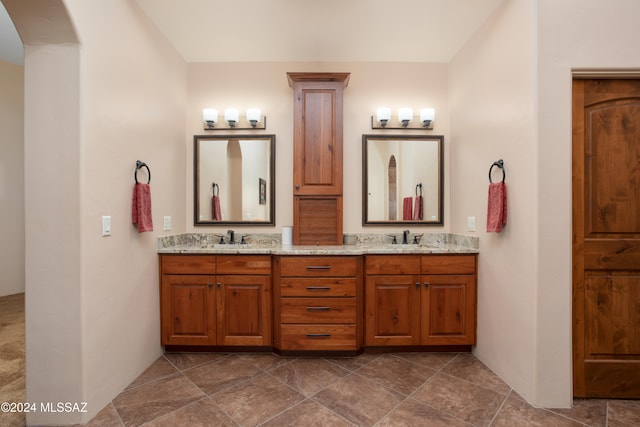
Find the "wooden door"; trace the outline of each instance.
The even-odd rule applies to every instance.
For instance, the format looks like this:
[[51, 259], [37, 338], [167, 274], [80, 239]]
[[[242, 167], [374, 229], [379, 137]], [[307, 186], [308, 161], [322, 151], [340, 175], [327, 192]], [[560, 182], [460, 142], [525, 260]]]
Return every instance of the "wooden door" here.
[[574, 396], [581, 397], [640, 398], [640, 80], [586, 79], [573, 81], [573, 338]]
[[476, 306], [476, 287], [475, 276], [463, 275], [434, 275], [422, 277], [422, 293], [421, 344], [428, 345], [474, 345], [476, 336], [475, 320]]
[[258, 275], [226, 275], [218, 277], [220, 287], [217, 292], [218, 332], [217, 330], [218, 345], [225, 346], [237, 345], [242, 346], [272, 346], [271, 329], [271, 310], [270, 287], [270, 277]]
[[365, 345], [372, 346], [414, 345], [420, 344], [420, 275], [387, 275], [383, 276], [365, 276], [365, 305], [366, 309], [365, 328]]
[[161, 315], [162, 331], [161, 344], [166, 345], [216, 345], [216, 320], [215, 277], [199, 275], [162, 275], [161, 282]]

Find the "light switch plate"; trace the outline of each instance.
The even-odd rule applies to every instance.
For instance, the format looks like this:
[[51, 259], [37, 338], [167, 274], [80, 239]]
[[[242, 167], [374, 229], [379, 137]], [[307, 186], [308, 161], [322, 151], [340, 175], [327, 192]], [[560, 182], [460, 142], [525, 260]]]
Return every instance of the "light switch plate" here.
[[467, 218], [467, 231], [476, 231], [476, 217], [472, 216], [468, 217]]
[[171, 220], [171, 216], [164, 216], [163, 219], [163, 229], [164, 231], [168, 231], [171, 230], [171, 225], [172, 227]]
[[110, 236], [111, 234], [111, 216], [102, 216], [102, 236]]

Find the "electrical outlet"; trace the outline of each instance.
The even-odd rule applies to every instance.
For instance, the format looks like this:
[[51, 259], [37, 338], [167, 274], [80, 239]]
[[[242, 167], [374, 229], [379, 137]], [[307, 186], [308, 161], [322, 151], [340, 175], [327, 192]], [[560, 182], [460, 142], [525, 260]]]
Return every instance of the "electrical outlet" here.
[[476, 217], [472, 216], [471, 217], [467, 217], [467, 231], [476, 231]]
[[168, 231], [171, 230], [171, 225], [172, 227], [171, 220], [171, 216], [164, 216], [163, 219], [163, 229], [164, 231]]
[[102, 235], [103, 237], [112, 235], [111, 234], [111, 216], [102, 216]]

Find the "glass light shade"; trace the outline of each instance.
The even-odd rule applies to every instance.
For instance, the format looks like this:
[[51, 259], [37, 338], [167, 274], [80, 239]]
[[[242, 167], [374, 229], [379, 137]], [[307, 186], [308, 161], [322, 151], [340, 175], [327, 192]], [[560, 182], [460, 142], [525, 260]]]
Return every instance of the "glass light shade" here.
[[230, 122], [237, 122], [239, 118], [239, 113], [237, 109], [233, 108], [229, 108], [224, 110], [224, 113], [225, 121]]
[[391, 112], [390, 108], [385, 107], [381, 107], [377, 109], [376, 114], [376, 118], [378, 122], [386, 121], [390, 120], [391, 116]]
[[260, 122], [261, 116], [261, 110], [257, 108], [248, 108], [246, 111], [247, 121], [251, 122], [255, 121], [256, 122]]
[[420, 120], [421, 122], [428, 121], [433, 121], [435, 116], [435, 110], [432, 108], [422, 108], [420, 112]]
[[412, 108], [400, 108], [398, 111], [398, 118], [400, 122], [408, 121], [408, 122], [412, 120], [413, 116], [413, 112]]
[[213, 109], [204, 109], [203, 112], [203, 119], [206, 123], [210, 121], [215, 123], [218, 119], [218, 114], [217, 110]]

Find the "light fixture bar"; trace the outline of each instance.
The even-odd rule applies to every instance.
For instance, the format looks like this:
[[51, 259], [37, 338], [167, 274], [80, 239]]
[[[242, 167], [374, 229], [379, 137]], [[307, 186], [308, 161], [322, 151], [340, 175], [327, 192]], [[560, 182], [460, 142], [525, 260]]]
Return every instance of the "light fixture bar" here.
[[385, 127], [377, 120], [376, 116], [371, 116], [371, 128], [374, 129], [404, 130], [433, 130], [433, 125], [434, 121], [432, 119], [426, 126], [420, 121], [420, 117], [414, 115], [405, 127], [402, 122], [396, 117], [392, 117], [387, 121]]

